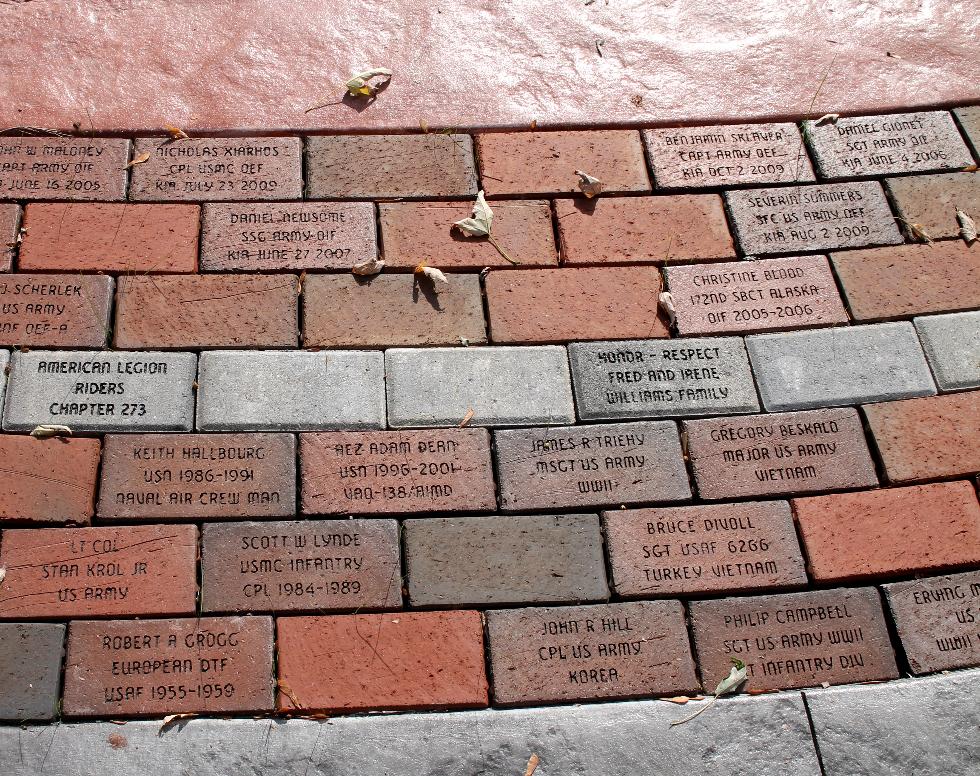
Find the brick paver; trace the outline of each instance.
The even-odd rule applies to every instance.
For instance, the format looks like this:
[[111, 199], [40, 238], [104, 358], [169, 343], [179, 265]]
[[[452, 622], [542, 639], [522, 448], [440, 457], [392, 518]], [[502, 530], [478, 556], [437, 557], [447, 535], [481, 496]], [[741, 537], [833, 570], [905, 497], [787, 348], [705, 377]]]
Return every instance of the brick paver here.
[[913, 319], [918, 335], [940, 390], [949, 391], [980, 387], [980, 310], [942, 315], [921, 317]]
[[101, 276], [34, 274], [16, 274], [0, 281], [0, 344], [38, 347], [102, 348], [108, 344], [109, 322], [113, 299], [113, 278]]
[[123, 138], [58, 137], [27, 137], [0, 137], [0, 154], [4, 160], [3, 173], [0, 179], [0, 197], [6, 199], [29, 200], [100, 200], [109, 201], [125, 199], [130, 140]]
[[18, 205], [11, 203], [2, 203], [0, 207], [0, 272], [9, 272], [13, 266], [13, 258], [17, 242], [17, 237], [21, 219], [21, 210]]
[[974, 173], [951, 173], [936, 175], [919, 175], [886, 179], [886, 188], [903, 221], [902, 225], [912, 242], [919, 238], [912, 231], [924, 232], [929, 239], [955, 238], [959, 236], [959, 225], [956, 218], [956, 211], [960, 209], [967, 213], [980, 213], [980, 177]]
[[62, 661], [66, 626], [59, 623], [0, 623], [0, 720], [22, 723], [26, 720], [50, 720], [58, 715]]

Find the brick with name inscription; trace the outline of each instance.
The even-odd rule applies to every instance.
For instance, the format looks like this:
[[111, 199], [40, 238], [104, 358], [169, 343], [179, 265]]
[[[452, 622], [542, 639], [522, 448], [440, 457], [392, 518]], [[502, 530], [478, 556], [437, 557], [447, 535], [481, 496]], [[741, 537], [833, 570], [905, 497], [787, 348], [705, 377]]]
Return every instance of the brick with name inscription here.
[[488, 611], [487, 618], [494, 701], [504, 707], [544, 702], [622, 699], [696, 693], [700, 689], [687, 636], [683, 605], [678, 601], [645, 601], [586, 606], [529, 608]]
[[812, 591], [752, 597], [691, 602], [690, 613], [695, 646], [704, 686], [712, 687], [728, 675], [734, 658], [743, 661], [748, 677], [741, 689], [750, 692], [893, 679], [899, 676], [878, 592], [873, 587]]
[[13, 266], [13, 258], [16, 246], [20, 221], [20, 207], [13, 203], [2, 203], [0, 207], [0, 272], [9, 272]]
[[771, 188], [728, 191], [725, 195], [740, 247], [747, 254], [791, 253], [898, 244], [903, 241], [880, 184], [876, 181], [819, 184], [808, 186]]
[[98, 507], [99, 517], [105, 519], [147, 519], [186, 520], [253, 517], [283, 517], [295, 514], [296, 496], [296, 443], [292, 434], [171, 434], [109, 435], [105, 437]]
[[980, 177], [974, 171], [932, 175], [917, 175], [886, 179], [885, 184], [891, 199], [899, 213], [903, 230], [911, 243], [920, 239], [913, 233], [912, 226], [932, 239], [958, 238], [960, 226], [955, 215], [958, 209], [970, 214], [980, 213]]
[[193, 428], [194, 406], [194, 383], [198, 357], [191, 353], [135, 352], [17, 351], [11, 358], [11, 371], [3, 424], [5, 430], [28, 431], [40, 424], [63, 424], [77, 431], [189, 431]]
[[17, 274], [0, 277], [0, 344], [38, 347], [58, 347], [101, 348], [107, 345], [110, 312], [112, 305], [114, 280], [107, 276], [76, 275]]
[[676, 424], [671, 421], [644, 422], [494, 431], [494, 442], [501, 497], [501, 509], [510, 510], [587, 507], [614, 504], [689, 500], [691, 493]]
[[302, 513], [307, 514], [376, 514], [461, 511], [491, 511], [497, 506], [490, 457], [489, 432], [484, 429], [457, 428], [436, 430], [353, 432], [326, 432], [300, 435], [300, 465], [302, 488]]
[[112, 201], [125, 199], [130, 140], [119, 138], [44, 137], [1, 137], [0, 143], [0, 198], [22, 200], [93, 200]]
[[603, 521], [615, 592], [622, 597], [635, 598], [785, 589], [806, 586], [807, 578], [789, 504], [783, 500], [722, 504], [710, 504], [603, 512]]
[[0, 566], [6, 568], [6, 576], [0, 590], [0, 619], [55, 618], [168, 615], [190, 614], [194, 612], [196, 592], [197, 527], [191, 525], [147, 525], [119, 527], [11, 529], [3, 530], [0, 548]]
[[0, 720], [14, 721], [20, 723], [27, 720], [50, 720], [56, 718], [58, 712], [61, 671], [66, 625], [58, 623], [0, 623]]
[[401, 607], [401, 566], [398, 525], [395, 520], [317, 520], [204, 524], [202, 536], [202, 610], [208, 612], [270, 612], [389, 609]]
[[687, 435], [689, 455], [700, 497], [710, 499], [767, 496], [875, 486], [878, 482], [857, 409], [847, 407], [809, 411], [687, 421], [682, 424]]
[[63, 711], [66, 717], [124, 717], [192, 713], [268, 712], [274, 709], [273, 666], [273, 623], [271, 617], [200, 617], [179, 619], [132, 621], [73, 621], [69, 626]]

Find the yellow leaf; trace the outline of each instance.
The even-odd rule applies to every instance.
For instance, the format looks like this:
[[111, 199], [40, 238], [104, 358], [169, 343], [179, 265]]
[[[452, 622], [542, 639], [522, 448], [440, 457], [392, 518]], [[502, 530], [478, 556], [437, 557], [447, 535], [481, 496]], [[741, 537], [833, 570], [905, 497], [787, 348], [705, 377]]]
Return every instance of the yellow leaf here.
[[147, 152], [136, 157], [126, 165], [126, 169], [133, 167], [140, 164], [146, 163], [150, 158], [151, 154]]

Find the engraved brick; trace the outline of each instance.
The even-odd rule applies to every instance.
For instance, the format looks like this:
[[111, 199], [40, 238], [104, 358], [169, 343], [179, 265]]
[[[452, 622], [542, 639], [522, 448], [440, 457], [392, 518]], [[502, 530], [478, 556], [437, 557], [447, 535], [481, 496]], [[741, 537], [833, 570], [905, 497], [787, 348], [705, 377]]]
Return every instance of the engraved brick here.
[[474, 708], [487, 706], [487, 681], [484, 663], [483, 632], [480, 614], [474, 611], [406, 612], [391, 614], [344, 615], [323, 617], [281, 617], [277, 622], [279, 709], [287, 711], [319, 711], [334, 712]]
[[19, 722], [30, 720], [50, 720], [55, 718], [58, 712], [60, 680], [66, 625], [56, 623], [0, 623], [0, 719]]
[[106, 435], [98, 507], [99, 517], [105, 519], [144, 519], [187, 520], [252, 517], [282, 517], [295, 515], [296, 489], [295, 437], [287, 434], [143, 434], [137, 435]]
[[689, 500], [691, 493], [676, 424], [668, 421], [645, 422], [494, 431], [494, 441], [501, 496], [501, 509], [508, 510], [593, 507], [602, 505]]
[[[431, 202], [397, 202], [379, 204], [379, 219], [386, 263], [390, 267], [414, 267], [425, 261], [433, 261], [443, 268], [458, 268], [509, 267], [509, 263], [487, 239], [466, 237], [451, 227], [455, 221], [472, 216], [473, 203]], [[556, 266], [558, 262], [550, 204], [543, 200], [513, 200], [493, 203], [493, 236], [508, 255], [524, 267]]]
[[623, 597], [653, 597], [783, 589], [806, 586], [807, 579], [789, 505], [783, 501], [763, 501], [604, 512], [603, 519], [615, 593]]
[[471, 136], [463, 134], [439, 134], [410, 135], [370, 135], [314, 136], [306, 139], [307, 171], [307, 196], [312, 199], [372, 199], [391, 198], [464, 197], [475, 196], [478, 189]]
[[118, 348], [288, 347], [295, 347], [298, 342], [298, 277], [294, 275], [229, 275], [124, 276], [118, 279], [114, 345]]
[[898, 244], [903, 240], [878, 181], [820, 184], [810, 186], [755, 189], [726, 192], [725, 196], [739, 244], [743, 252], [750, 254], [793, 253]]
[[0, 142], [0, 154], [4, 159], [4, 171], [0, 178], [0, 198], [23, 200], [94, 200], [111, 201], [125, 199], [129, 145], [129, 139], [66, 137], [1, 137]]
[[683, 606], [679, 601], [645, 601], [587, 606], [529, 608], [487, 611], [494, 700], [498, 705], [509, 706], [547, 702], [621, 699], [695, 693], [701, 688], [696, 676], [687, 635]]
[[472, 344], [481, 344], [487, 341], [480, 282], [478, 275], [452, 275], [449, 285], [434, 282], [426, 277], [407, 274], [383, 274], [368, 278], [347, 274], [309, 275], [303, 282], [303, 340], [306, 347], [378, 347], [433, 345], [461, 345], [464, 340]]
[[717, 418], [684, 422], [689, 454], [700, 498], [711, 499], [779, 495], [876, 486], [878, 481], [857, 410], [850, 407], [730, 418]]
[[734, 258], [736, 254], [720, 196], [713, 194], [648, 197], [602, 197], [593, 200], [573, 199], [558, 199], [554, 204], [563, 264], [657, 263], [664, 264], [679, 261], [717, 261]]
[[886, 179], [885, 184], [890, 196], [904, 222], [902, 226], [909, 240], [914, 242], [918, 239], [909, 226], [914, 225], [931, 239], [954, 238], [959, 237], [959, 225], [956, 218], [956, 210], [961, 209], [968, 213], [980, 213], [980, 177], [974, 173], [952, 173], [936, 175], [921, 175]]
[[350, 269], [353, 265], [378, 257], [374, 205], [364, 202], [316, 203], [312, 202], [288, 203], [209, 203], [204, 205], [200, 263], [202, 271], [254, 271], [320, 269]]
[[18, 274], [0, 278], [0, 344], [38, 347], [63, 347], [98, 348], [107, 346], [110, 312], [112, 304], [114, 280], [107, 276]]
[[579, 417], [583, 420], [630, 419], [755, 412], [759, 407], [742, 338], [733, 337], [661, 342], [646, 340], [619, 342], [573, 343], [568, 347]]
[[64, 714], [69, 717], [120, 717], [190, 713], [227, 713], [273, 711], [273, 625], [271, 617], [200, 617], [179, 619], [132, 621], [75, 621], [70, 624], [65, 675]]
[[704, 685], [711, 688], [728, 675], [733, 657], [745, 662], [748, 677], [742, 689], [750, 692], [891, 679], [899, 677], [878, 593], [873, 587], [799, 592], [786, 594], [692, 602], [690, 608], [695, 647]]
[[497, 505], [490, 459], [489, 432], [483, 429], [454, 428], [437, 430], [356, 432], [329, 432], [300, 435], [300, 457], [302, 488], [302, 513], [307, 514], [376, 514], [457, 511], [490, 511]]
[[944, 110], [912, 113], [842, 118], [821, 124], [811, 120], [803, 123], [805, 136], [814, 155], [815, 164], [823, 177], [834, 179], [913, 172], [959, 169], [973, 162], [950, 114]]
[[101, 617], [191, 614], [195, 611], [197, 538], [197, 528], [192, 525], [146, 525], [119, 527], [8, 529], [2, 532], [0, 563], [7, 573], [0, 591], [0, 619]]
[[306, 520], [282, 522], [251, 522], [204, 525], [202, 536], [202, 610], [209, 612], [270, 612], [389, 609], [401, 607], [401, 569], [398, 523], [393, 520]]
[[980, 157], [980, 105], [956, 108], [953, 112], [957, 119], [962, 130], [973, 150], [975, 155]]
[[200, 208], [196, 205], [76, 204], [34, 203], [26, 207], [24, 219], [25, 236], [19, 251], [18, 266], [19, 270], [60, 271], [97, 271], [135, 273], [196, 272], [197, 262]]
[[947, 391], [980, 387], [980, 310], [944, 315], [914, 318], [914, 322], [919, 338], [940, 390]]
[[793, 499], [792, 505], [809, 561], [810, 576], [818, 583], [882, 578], [950, 570], [980, 562], [980, 507], [973, 485], [965, 481], [952, 482]]
[[194, 409], [193, 386], [198, 358], [193, 353], [119, 352], [81, 353], [73, 351], [32, 351], [13, 353], [11, 371], [4, 417], [4, 430], [28, 431], [40, 424], [61, 424], [70, 426], [74, 431], [188, 431], [192, 429]]
[[896, 629], [913, 673], [920, 674], [980, 665], [980, 570], [959, 574], [883, 585], [882, 589], [896, 625]]
[[93, 515], [97, 472], [99, 464], [100, 444], [99, 439], [62, 439], [40, 440], [20, 435], [0, 435], [0, 469], [4, 474], [4, 485], [0, 493], [0, 523], [19, 521], [31, 523], [88, 523]]
[[0, 272], [10, 272], [13, 266], [13, 258], [17, 241], [20, 218], [20, 207], [12, 203], [0, 204]]
[[768, 123], [694, 127], [680, 127], [644, 130], [643, 135], [657, 189], [698, 188], [814, 181], [814, 175], [800, 132], [794, 123]]
[[605, 601], [608, 594], [598, 516], [593, 514], [571, 515], [499, 516], [467, 518], [430, 518], [405, 521], [403, 525], [405, 554], [410, 600], [413, 606], [454, 606], [520, 603]]
[[135, 201], [222, 201], [297, 199], [302, 198], [301, 138], [292, 137], [195, 138], [172, 142], [153, 137], [136, 139], [134, 157], [150, 154], [148, 161], [133, 167], [129, 198]]
[[760, 260], [752, 263], [736, 262], [707, 266], [695, 265], [672, 266], [665, 270], [667, 282], [675, 306], [677, 329], [682, 336], [798, 329], [847, 323], [848, 318], [826, 258], [821, 255]]

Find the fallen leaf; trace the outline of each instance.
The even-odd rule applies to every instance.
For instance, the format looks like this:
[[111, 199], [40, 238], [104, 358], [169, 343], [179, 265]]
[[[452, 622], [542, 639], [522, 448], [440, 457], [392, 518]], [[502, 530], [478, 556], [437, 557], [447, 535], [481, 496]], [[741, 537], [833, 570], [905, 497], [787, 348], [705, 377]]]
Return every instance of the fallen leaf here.
[[733, 666], [728, 676], [723, 679], [716, 687], [713, 697], [705, 704], [692, 714], [682, 719], [670, 722], [670, 728], [692, 720], [715, 704], [719, 698], [734, 691], [746, 681], [747, 671], [744, 663], [737, 659], [732, 659]]
[[840, 115], [836, 113], [830, 113], [822, 116], [815, 121], [815, 126], [821, 126], [825, 124], [835, 124], [840, 117]]
[[469, 339], [460, 335], [459, 340], [460, 338], [460, 343], [465, 347], [469, 347], [470, 343]]
[[1, 585], [4, 579], [5, 579], [6, 573], [6, 568], [4, 567], [0, 567], [0, 583]]
[[660, 699], [663, 700], [680, 705], [686, 704], [695, 698], [687, 696], [674, 696]]
[[630, 102], [636, 107], [641, 107], [643, 102], [643, 98], [640, 94], [635, 94], [630, 97]]
[[932, 243], [933, 239], [928, 234], [920, 224], [905, 222], [908, 229], [912, 237], [920, 242], [927, 243]]
[[971, 164], [962, 168], [961, 171], [966, 172], [974, 172], [978, 170], [978, 164]]
[[160, 735], [172, 724], [184, 719], [189, 719], [198, 716], [196, 713], [179, 713], [177, 714], [172, 714], [168, 715], [163, 718], [161, 726], [158, 731], [158, 735]]
[[579, 178], [578, 185], [580, 189], [585, 195], [589, 199], [593, 198], [600, 194], [603, 188], [602, 182], [597, 178], [583, 171], [576, 170], [575, 173]]
[[466, 427], [473, 417], [474, 417], [475, 413], [472, 408], [468, 408], [468, 410], [459, 424], [459, 428]]
[[137, 165], [145, 163], [150, 159], [151, 154], [148, 152], [141, 154], [128, 163], [124, 169], [128, 169]]
[[448, 279], [444, 273], [433, 267], [427, 266], [423, 263], [418, 265], [414, 270], [415, 274], [421, 274], [427, 277], [433, 281], [437, 281], [448, 285], [449, 283]]
[[70, 427], [63, 425], [51, 424], [49, 425], [38, 425], [32, 431], [30, 435], [37, 439], [45, 439], [55, 437], [72, 436], [72, 431]]
[[494, 215], [492, 210], [486, 201], [483, 190], [479, 190], [471, 217], [462, 219], [453, 223], [453, 228], [458, 229], [465, 237], [486, 237], [488, 241], [507, 262], [516, 265], [520, 263], [510, 257], [494, 238], [491, 233]]
[[534, 773], [540, 761], [539, 757], [535, 754], [532, 754], [530, 757], [525, 770], [524, 776], [533, 776]]
[[959, 227], [959, 233], [963, 240], [969, 245], [976, 241], [978, 237], [976, 222], [965, 212], [957, 208], [956, 211], [956, 216]]
[[385, 260], [377, 258], [373, 258], [355, 265], [352, 268], [352, 273], [356, 275], [367, 276], [372, 276], [381, 272], [385, 265]]
[[165, 125], [164, 129], [172, 141], [176, 141], [189, 139], [189, 136], [181, 129], [175, 126]]
[[658, 302], [659, 306], [664, 312], [668, 319], [668, 325], [673, 326], [676, 321], [676, 310], [672, 296], [670, 292], [661, 292], [659, 295]]
[[[348, 94], [353, 97], [372, 97], [390, 81], [393, 73], [390, 69], [384, 68], [373, 68], [362, 72], [355, 74], [348, 80], [344, 84]], [[385, 79], [375, 84], [369, 83], [377, 76]]]

